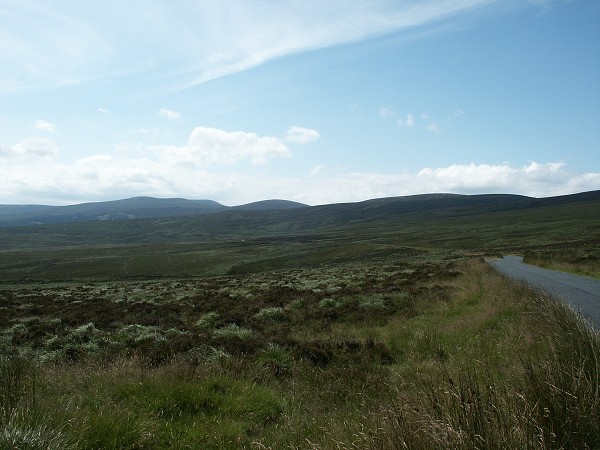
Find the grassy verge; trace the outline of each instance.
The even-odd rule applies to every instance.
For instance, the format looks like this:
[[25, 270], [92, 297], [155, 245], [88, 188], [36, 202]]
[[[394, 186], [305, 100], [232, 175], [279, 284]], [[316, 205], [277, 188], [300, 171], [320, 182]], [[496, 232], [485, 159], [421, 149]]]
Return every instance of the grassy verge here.
[[392, 259], [332, 267], [188, 281], [24, 288], [2, 292], [4, 317], [0, 322], [5, 354], [0, 362], [1, 448], [483, 448], [596, 448], [600, 446], [599, 337], [561, 304], [506, 280], [477, 259], [459, 260], [431, 255], [418, 259]]
[[572, 256], [546, 255], [534, 254], [536, 255], [526, 255], [523, 259], [525, 263], [553, 270], [558, 270], [562, 272], [566, 272], [578, 275], [600, 279], [600, 260], [596, 259], [590, 259], [590, 260], [574, 258]]
[[597, 239], [586, 239], [579, 242], [568, 245], [560, 245], [542, 246], [538, 248], [527, 249], [524, 253], [524, 262], [546, 268], [600, 279], [600, 241]]

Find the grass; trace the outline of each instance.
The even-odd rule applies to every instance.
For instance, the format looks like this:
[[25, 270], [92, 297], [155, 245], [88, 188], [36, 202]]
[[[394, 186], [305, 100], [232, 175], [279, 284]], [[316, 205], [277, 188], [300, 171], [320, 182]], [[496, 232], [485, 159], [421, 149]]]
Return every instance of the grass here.
[[[217, 286], [224, 293], [240, 289], [240, 279], [234, 278], [228, 286], [223, 278], [176, 284], [190, 302], [178, 301], [171, 319], [148, 327], [111, 323], [92, 325], [84, 319], [62, 329], [64, 345], [78, 345], [79, 359], [59, 358], [43, 363], [44, 341], [29, 328], [40, 325], [35, 319], [19, 322], [26, 327], [25, 336], [2, 361], [2, 446], [38, 439], [31, 447], [102, 448], [391, 448], [594, 448], [600, 445], [598, 335], [561, 304], [503, 278], [477, 259], [411, 263], [412, 281], [388, 292], [390, 277], [407, 263], [374, 265], [340, 289], [316, 288], [319, 277], [331, 281], [331, 272], [307, 270], [301, 273], [280, 273], [274, 286], [271, 274], [246, 279], [252, 300], [244, 300], [245, 319], [240, 321], [232, 301], [216, 313], [216, 302], [201, 303], [197, 293]], [[30, 306], [19, 309], [19, 299], [44, 299], [53, 306], [59, 298], [49, 286], [3, 292], [15, 307], [12, 317], [31, 313]], [[104, 304], [122, 298], [122, 284], [72, 287], [83, 296], [104, 292]], [[132, 292], [164, 291], [160, 282], [127, 285]], [[120, 322], [135, 314], [137, 298], [121, 304]], [[336, 308], [321, 307], [321, 301], [334, 298]], [[186, 346], [180, 342], [195, 336], [203, 340]], [[179, 334], [169, 330], [177, 316]], [[203, 305], [196, 313], [189, 309], [191, 305]], [[40, 302], [40, 314], [49, 315]], [[143, 304], [161, 306], [157, 300]], [[337, 269], [347, 274], [346, 265]]]
[[600, 246], [587, 244], [584, 248], [558, 248], [542, 249], [526, 253], [524, 257], [524, 262], [546, 268], [600, 279]]

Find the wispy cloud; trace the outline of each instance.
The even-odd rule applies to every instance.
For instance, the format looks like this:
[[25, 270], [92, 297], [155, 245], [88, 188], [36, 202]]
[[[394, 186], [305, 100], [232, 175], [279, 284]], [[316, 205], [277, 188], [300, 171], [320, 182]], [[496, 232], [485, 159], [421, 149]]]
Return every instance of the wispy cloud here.
[[301, 51], [355, 41], [380, 34], [421, 26], [494, 3], [500, 0], [425, 0], [417, 2], [406, 0], [392, 2], [385, 0], [345, 0], [334, 2], [323, 0], [296, 1], [292, 0], [274, 2], [263, 0], [252, 1], [234, 0], [219, 2], [180, 2], [176, 4], [155, 0], [85, 2], [70, 0], [58, 3], [26, 2], [19, 0], [5, 0], [0, 16], [4, 25], [0, 34], [0, 94], [42, 87], [56, 86], [116, 75], [142, 73], [150, 74], [165, 83], [182, 88], [259, 65], [272, 58]]
[[107, 109], [103, 107], [99, 107], [98, 106], [97, 111], [103, 114], [108, 115], [110, 114], [110, 111]]
[[159, 110], [159, 114], [160, 116], [169, 120], [173, 120], [180, 121], [181, 119], [181, 114], [178, 112], [171, 110], [163, 108]]
[[43, 120], [38, 120], [35, 125], [36, 129], [50, 132], [54, 132], [56, 128], [56, 125], [47, 121]]

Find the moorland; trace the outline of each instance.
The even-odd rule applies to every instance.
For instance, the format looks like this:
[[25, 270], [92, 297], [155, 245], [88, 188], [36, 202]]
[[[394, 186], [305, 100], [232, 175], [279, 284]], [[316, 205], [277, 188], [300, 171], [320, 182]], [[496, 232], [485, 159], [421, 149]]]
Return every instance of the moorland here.
[[104, 213], [88, 209], [86, 220], [41, 221], [38, 209], [35, 224], [4, 222], [0, 235], [0, 448], [600, 448], [600, 340], [598, 333], [561, 302], [500, 276], [483, 259], [513, 252], [536, 264], [600, 278], [600, 191], [540, 199], [510, 195], [463, 196], [444, 194], [378, 199], [359, 203], [313, 206], [270, 201], [245, 208], [228, 208], [209, 203], [211, 210], [158, 214], [110, 210], [110, 221]]

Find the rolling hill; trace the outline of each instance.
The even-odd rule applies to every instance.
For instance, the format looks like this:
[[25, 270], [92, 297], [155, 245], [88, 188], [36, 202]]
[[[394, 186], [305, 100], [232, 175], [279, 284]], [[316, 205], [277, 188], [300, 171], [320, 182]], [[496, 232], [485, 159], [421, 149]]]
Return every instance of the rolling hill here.
[[[240, 274], [302, 267], [327, 266], [350, 261], [359, 261], [440, 251], [462, 254], [494, 254], [549, 249], [581, 250], [583, 257], [600, 253], [600, 190], [558, 197], [536, 198], [513, 195], [473, 195], [433, 194], [377, 199], [354, 203], [309, 206], [276, 200], [232, 208], [209, 204], [214, 210], [196, 214], [119, 220], [97, 220], [0, 228], [0, 281], [95, 280]], [[158, 213], [168, 212], [168, 201], [163, 200], [164, 209]]]
[[[569, 214], [569, 208], [578, 206], [589, 212], [600, 212], [600, 190], [570, 195], [544, 198], [500, 194], [480, 195], [431, 194], [374, 199], [361, 202], [311, 206], [279, 200], [264, 201], [236, 207], [227, 207], [208, 200], [196, 201], [173, 199], [136, 198], [111, 202], [93, 203], [61, 207], [39, 207], [15, 206], [10, 208], [21, 212], [7, 213], [0, 207], [0, 222], [6, 225], [0, 229], [0, 250], [57, 246], [128, 245], [136, 244], [184, 242], [205, 242], [214, 240], [272, 238], [279, 236], [317, 235], [334, 232], [358, 230], [362, 232], [367, 228], [393, 229], [403, 224], [425, 228], [429, 226], [444, 226], [458, 220], [475, 224], [486, 218], [494, 220], [490, 215], [505, 217], [513, 224], [527, 220], [526, 215], [519, 219], [519, 214], [552, 216], [552, 210], [558, 208], [554, 215]], [[44, 220], [45, 224], [7, 227], [6, 224], [25, 220], [26, 215]], [[106, 218], [122, 218], [128, 216], [130, 220], [106, 220]], [[56, 223], [62, 219], [68, 223]]]
[[[212, 200], [190, 200], [179, 198], [167, 198], [135, 197], [129, 199], [101, 202], [95, 202], [64, 206], [28, 205], [0, 205], [0, 227], [5, 227], [82, 222], [101, 220], [116, 220], [167, 217], [194, 216], [226, 210], [228, 207]], [[253, 210], [266, 210], [289, 209], [307, 206], [300, 203], [281, 200], [268, 200], [230, 208], [232, 209]]]

